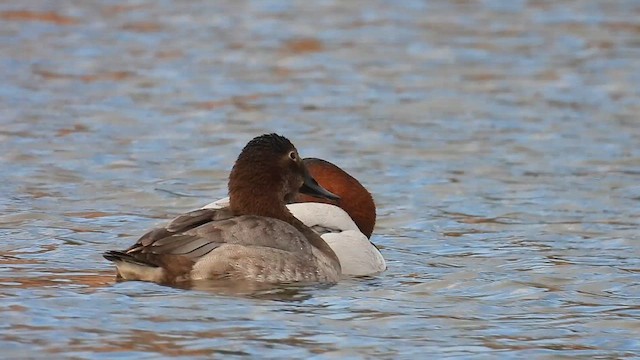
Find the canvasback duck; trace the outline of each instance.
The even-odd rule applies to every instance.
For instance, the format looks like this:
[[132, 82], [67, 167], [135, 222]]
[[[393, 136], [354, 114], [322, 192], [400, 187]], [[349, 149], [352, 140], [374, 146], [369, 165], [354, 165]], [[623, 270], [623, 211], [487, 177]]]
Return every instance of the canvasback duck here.
[[[313, 158], [305, 158], [304, 162], [311, 175], [321, 186], [340, 197], [339, 201], [311, 196], [302, 193], [297, 196], [292, 204], [287, 205], [290, 212], [297, 218], [320, 234], [323, 239], [331, 248], [337, 256], [341, 264], [342, 274], [346, 276], [363, 276], [376, 274], [386, 270], [386, 262], [378, 249], [369, 239], [375, 226], [376, 214], [376, 207], [372, 196], [360, 182], [342, 169], [334, 164], [325, 160]], [[203, 208], [220, 208], [228, 206], [229, 198], [224, 198], [209, 204]]]
[[341, 266], [336, 254], [318, 234], [291, 214], [285, 204], [291, 202], [301, 193], [334, 200], [340, 199], [319, 185], [310, 174], [295, 148], [287, 138], [274, 134], [265, 134], [250, 141], [241, 152], [232, 169], [229, 179], [229, 206], [217, 209], [209, 208], [196, 210], [179, 216], [163, 227], [152, 230], [141, 237], [133, 246], [123, 251], [107, 251], [102, 256], [116, 264], [118, 277], [125, 280], [140, 280], [168, 284], [175, 284], [204, 279], [215, 279], [245, 280], [274, 283], [285, 282], [337, 282], [341, 275]]

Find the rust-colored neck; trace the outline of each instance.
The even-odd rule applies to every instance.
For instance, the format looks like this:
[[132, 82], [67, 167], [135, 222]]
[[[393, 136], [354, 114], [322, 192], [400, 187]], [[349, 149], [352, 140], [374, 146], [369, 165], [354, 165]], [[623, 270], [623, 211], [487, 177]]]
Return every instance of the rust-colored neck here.
[[337, 201], [322, 199], [301, 194], [296, 198], [296, 202], [315, 202], [332, 204], [340, 207], [348, 213], [363, 234], [369, 238], [371, 237], [376, 221], [376, 207], [372, 196], [361, 183], [337, 166], [324, 160], [312, 158], [303, 159], [307, 168], [310, 173], [318, 182], [322, 187], [339, 196], [341, 199]]

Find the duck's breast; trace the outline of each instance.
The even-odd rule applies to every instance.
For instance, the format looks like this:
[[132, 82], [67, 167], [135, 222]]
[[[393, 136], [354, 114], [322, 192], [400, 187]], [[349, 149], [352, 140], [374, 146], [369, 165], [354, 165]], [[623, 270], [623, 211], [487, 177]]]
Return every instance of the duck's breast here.
[[342, 269], [343, 276], [364, 276], [377, 274], [386, 270], [386, 263], [382, 255], [379, 251], [369, 240], [364, 234], [357, 230], [348, 230], [338, 233], [327, 233], [322, 235], [323, 240], [328, 244], [337, 256], [340, 262]]
[[338, 206], [321, 203], [298, 203], [287, 205], [292, 214], [313, 229], [320, 233], [323, 239], [337, 255], [342, 267], [342, 274], [348, 276], [359, 276], [372, 275], [386, 270], [386, 263], [382, 255], [379, 251], [359, 229], [346, 212]]
[[351, 230], [360, 232], [357, 226], [348, 214], [344, 210], [337, 206], [329, 204], [321, 203], [305, 202], [307, 203], [297, 203], [286, 205], [292, 214], [306, 225], [312, 228], [327, 229], [319, 233], [330, 232], [334, 233]]
[[225, 277], [232, 279], [243, 279], [262, 282], [336, 282], [340, 276], [339, 272], [332, 266], [324, 266], [324, 262], [319, 261], [325, 254], [315, 254], [312, 249], [311, 254], [290, 252], [274, 248], [255, 246], [246, 246], [235, 244], [225, 244], [199, 259], [194, 265], [191, 272], [190, 279], [195, 280], [215, 278], [217, 274], [226, 274]]

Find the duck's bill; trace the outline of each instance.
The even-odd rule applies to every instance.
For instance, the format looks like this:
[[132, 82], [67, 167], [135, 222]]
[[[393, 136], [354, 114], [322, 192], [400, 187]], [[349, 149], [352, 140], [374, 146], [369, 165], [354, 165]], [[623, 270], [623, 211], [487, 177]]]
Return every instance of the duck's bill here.
[[330, 192], [318, 184], [316, 180], [308, 174], [305, 175], [303, 186], [299, 189], [300, 193], [315, 197], [322, 198], [330, 200], [339, 200], [340, 197]]

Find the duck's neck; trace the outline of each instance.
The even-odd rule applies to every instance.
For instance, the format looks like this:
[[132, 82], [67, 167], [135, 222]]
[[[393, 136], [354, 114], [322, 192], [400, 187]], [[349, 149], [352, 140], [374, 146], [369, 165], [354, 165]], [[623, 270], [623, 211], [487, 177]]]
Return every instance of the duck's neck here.
[[230, 209], [236, 215], [253, 215], [273, 218], [281, 220], [290, 224], [303, 234], [310, 244], [339, 264], [338, 257], [326, 242], [318, 234], [295, 217], [288, 209], [283, 199], [273, 196], [266, 196], [263, 194], [260, 196], [236, 196], [239, 194], [230, 191]]

